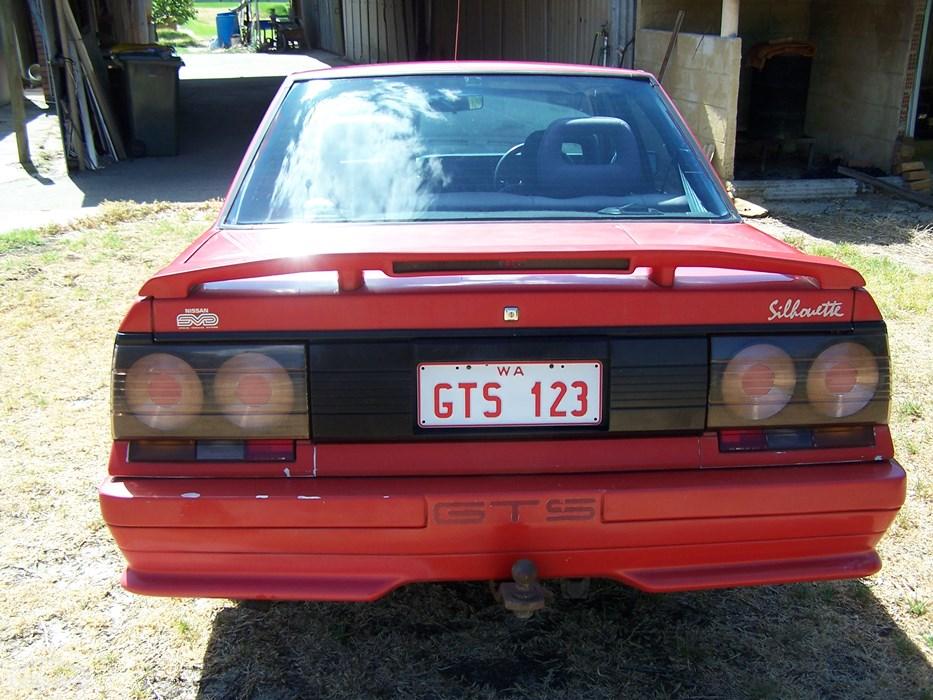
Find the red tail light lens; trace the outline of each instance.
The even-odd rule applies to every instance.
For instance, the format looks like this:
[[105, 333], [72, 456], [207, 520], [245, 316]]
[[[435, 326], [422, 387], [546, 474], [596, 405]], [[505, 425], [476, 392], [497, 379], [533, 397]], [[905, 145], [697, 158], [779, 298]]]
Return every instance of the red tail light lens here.
[[226, 361], [217, 372], [213, 385], [214, 396], [219, 409], [231, 423], [246, 430], [266, 429], [291, 413], [294, 403], [294, 387], [290, 376], [281, 364], [267, 355], [251, 352], [247, 352], [235, 356]]
[[309, 437], [310, 424], [307, 391], [307, 360], [304, 345], [225, 345], [202, 343], [174, 344], [118, 343], [115, 348], [112, 384], [113, 433], [116, 439], [169, 439], [192, 438], [201, 441], [241, 441], [251, 439], [300, 439]]
[[862, 345], [850, 341], [829, 346], [814, 360], [807, 377], [807, 393], [809, 401], [815, 410], [828, 417], [839, 418], [850, 416], [865, 408], [875, 395], [879, 384], [879, 367], [874, 355]]
[[788, 353], [775, 345], [762, 343], [747, 347], [739, 352], [728, 362], [722, 377], [722, 396], [725, 407], [737, 416], [747, 420], [756, 421], [771, 418], [787, 406], [793, 395], [797, 379], [793, 361]]
[[203, 406], [203, 389], [201, 381], [193, 368], [177, 356], [165, 353], [153, 353], [135, 361], [125, 374], [125, 386], [126, 402], [129, 409], [141, 423], [156, 430], [163, 431], [176, 430], [192, 423], [201, 413]]
[[[711, 339], [707, 426], [711, 428], [736, 429], [747, 427], [799, 428], [843, 424], [873, 425], [886, 423], [889, 399], [889, 372], [886, 336], [882, 328], [843, 335], [817, 334], [754, 336], [719, 336]], [[776, 449], [784, 435], [773, 432], [768, 433], [769, 449]]]

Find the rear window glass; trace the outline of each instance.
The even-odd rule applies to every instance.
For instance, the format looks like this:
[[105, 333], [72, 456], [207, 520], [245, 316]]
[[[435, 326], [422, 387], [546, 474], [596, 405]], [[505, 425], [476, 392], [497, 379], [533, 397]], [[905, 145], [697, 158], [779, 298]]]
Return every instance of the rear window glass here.
[[687, 140], [684, 129], [648, 81], [625, 78], [496, 74], [412, 76], [307, 80], [293, 84], [266, 133], [234, 199], [226, 222], [239, 225], [326, 221], [382, 221], [595, 218], [731, 218], [731, 212], [702, 158]]

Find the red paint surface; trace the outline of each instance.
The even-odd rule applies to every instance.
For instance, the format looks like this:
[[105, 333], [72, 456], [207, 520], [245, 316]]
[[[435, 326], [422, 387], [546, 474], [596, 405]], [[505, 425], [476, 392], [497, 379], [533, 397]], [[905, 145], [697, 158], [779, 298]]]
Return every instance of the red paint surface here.
[[532, 557], [544, 577], [593, 576], [614, 578], [648, 590], [674, 590], [862, 576], [879, 568], [873, 548], [904, 499], [905, 475], [896, 462], [886, 462], [719, 471], [544, 476], [333, 479], [113, 479], [101, 485], [102, 512], [129, 563], [126, 581], [130, 589], [149, 594], [371, 600], [399, 585], [416, 581], [506, 578], [515, 559]]
[[352, 291], [364, 271], [378, 271], [395, 276], [394, 263], [459, 262], [468, 269], [471, 261], [495, 260], [505, 265], [528, 265], [528, 261], [593, 260], [593, 272], [600, 272], [600, 261], [607, 259], [628, 259], [630, 270], [649, 269], [659, 286], [668, 286], [677, 267], [703, 267], [765, 272], [813, 277], [823, 290], [847, 290], [865, 285], [861, 275], [835, 260], [807, 255], [747, 225], [731, 224], [590, 221], [584, 222], [524, 222], [369, 224], [312, 224], [275, 227], [209, 231], [199, 243], [144, 284], [139, 294], [159, 298], [185, 298], [195, 286], [206, 282], [315, 271], [337, 271], [343, 290]]
[[[609, 577], [652, 592], [865, 576], [881, 567], [874, 547], [904, 501], [906, 476], [895, 462], [888, 428], [878, 425], [874, 446], [778, 452], [720, 452], [717, 434], [608, 439], [317, 445], [298, 440], [294, 460], [283, 462], [128, 462], [126, 442], [114, 442], [107, 481], [100, 488], [102, 512], [129, 564], [123, 583], [131, 590], [154, 595], [370, 601], [409, 581], [507, 579], [514, 560], [531, 557], [544, 577]], [[809, 256], [745, 224], [610, 221], [318, 224], [246, 229], [211, 228], [145, 285], [120, 328], [127, 333], [179, 333], [176, 316], [191, 308], [207, 308], [221, 319], [217, 328], [190, 327], [197, 336], [213, 332], [690, 326], [878, 321], [882, 318], [859, 273], [833, 260]], [[603, 74], [648, 80], [647, 74], [584, 66], [464, 63], [354, 67], [314, 72], [320, 78], [422, 73], [505, 72]], [[417, 276], [396, 273], [395, 263], [459, 262], [464, 271]], [[526, 266], [529, 260], [546, 261], [537, 272], [526, 267], [490, 273], [469, 271], [471, 260]], [[285, 80], [241, 166], [239, 178], [290, 84], [311, 75]], [[771, 318], [773, 308], [836, 309], [833, 317]], [[558, 259], [592, 260], [592, 268], [563, 273], [547, 266]], [[324, 272], [324, 281], [285, 284], [283, 274]], [[601, 271], [605, 259], [630, 261], [624, 274]], [[504, 306], [520, 306], [520, 322], [504, 322]], [[245, 282], [219, 291], [200, 285], [237, 280]]]

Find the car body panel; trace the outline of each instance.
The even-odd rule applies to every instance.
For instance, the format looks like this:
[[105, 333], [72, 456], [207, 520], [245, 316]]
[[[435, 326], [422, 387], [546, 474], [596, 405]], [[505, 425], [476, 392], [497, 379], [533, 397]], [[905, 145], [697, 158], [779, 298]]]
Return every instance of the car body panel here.
[[[271, 461], [142, 461], [129, 459], [130, 441], [117, 437], [112, 446], [108, 477], [100, 487], [102, 513], [129, 565], [122, 583], [131, 591], [155, 595], [307, 600], [372, 601], [403, 584], [431, 581], [506, 579], [517, 559], [533, 559], [543, 578], [607, 577], [647, 591], [673, 591], [867, 576], [881, 568], [875, 547], [905, 499], [905, 483], [885, 421], [871, 420], [868, 442], [839, 447], [729, 451], [708, 424], [709, 371], [689, 428], [624, 433], [624, 415], [588, 433], [478, 432], [419, 434], [416, 418], [390, 439], [341, 440], [339, 432], [294, 440], [294, 458]], [[443, 74], [588, 75], [648, 81], [673, 114], [676, 108], [653, 77], [637, 71], [551, 64], [458, 62], [346, 67], [291, 76], [281, 87], [249, 148], [217, 222], [144, 285], [120, 328], [118, 342], [153, 348], [283, 342], [304, 347], [307, 359], [326, 342], [332, 355], [382, 341], [447, 344], [443, 361], [471, 361], [480, 345], [514, 348], [528, 361], [540, 339], [565, 339], [571, 347], [554, 359], [598, 360], [592, 356], [570, 357], [576, 347], [626, 337], [684, 339], [707, 351], [722, 335], [780, 337], [783, 333], [843, 340], [867, 331], [885, 347], [882, 317], [859, 272], [837, 261], [806, 254], [741, 222], [730, 203], [722, 220], [636, 220], [627, 218], [329, 223], [238, 226], [227, 222], [231, 205], [289, 88], [300, 81]], [[685, 145], [724, 198], [726, 193], [694, 137]], [[660, 363], [638, 380], [649, 383], [671, 364]], [[313, 391], [316, 369], [309, 358], [306, 376]]]
[[314, 597], [318, 599], [370, 600], [406, 583], [425, 580], [502, 579], [514, 560], [533, 557], [544, 577], [605, 575], [652, 592], [867, 575], [879, 567], [873, 547], [896, 514], [904, 496], [905, 474], [894, 461], [723, 471], [546, 476], [335, 479], [110, 479], [100, 488], [104, 515], [130, 564], [126, 582], [132, 590], [163, 595], [213, 595], [258, 597]]

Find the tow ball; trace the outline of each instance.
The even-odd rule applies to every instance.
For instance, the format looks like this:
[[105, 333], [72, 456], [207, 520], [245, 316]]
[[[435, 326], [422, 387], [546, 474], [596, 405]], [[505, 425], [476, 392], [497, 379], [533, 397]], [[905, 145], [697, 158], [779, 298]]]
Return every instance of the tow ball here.
[[528, 559], [520, 559], [513, 564], [511, 571], [514, 581], [500, 584], [498, 593], [506, 609], [511, 611], [518, 617], [522, 619], [529, 619], [535, 612], [544, 608], [546, 592], [538, 580], [538, 571], [536, 565]]

